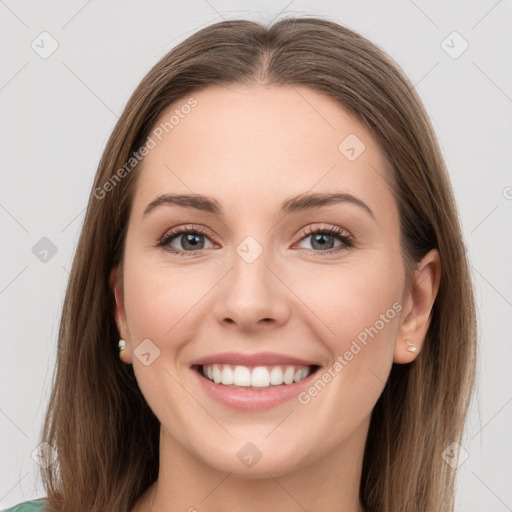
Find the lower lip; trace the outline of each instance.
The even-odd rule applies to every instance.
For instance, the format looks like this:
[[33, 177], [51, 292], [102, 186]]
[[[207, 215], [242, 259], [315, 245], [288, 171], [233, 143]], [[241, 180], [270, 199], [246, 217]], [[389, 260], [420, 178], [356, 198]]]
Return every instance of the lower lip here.
[[299, 393], [309, 386], [318, 373], [319, 368], [304, 379], [298, 382], [288, 385], [284, 385], [268, 388], [263, 388], [260, 390], [238, 389], [214, 383], [202, 375], [196, 368], [192, 368], [204, 390], [208, 395], [220, 403], [231, 408], [246, 410], [260, 410], [269, 409], [297, 397]]

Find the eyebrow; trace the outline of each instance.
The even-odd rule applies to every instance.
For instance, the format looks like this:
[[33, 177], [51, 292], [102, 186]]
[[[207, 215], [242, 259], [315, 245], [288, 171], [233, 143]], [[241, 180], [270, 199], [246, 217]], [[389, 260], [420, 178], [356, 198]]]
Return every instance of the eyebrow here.
[[[332, 204], [347, 203], [353, 204], [361, 208], [365, 211], [375, 220], [375, 215], [368, 205], [358, 198], [350, 194], [337, 192], [333, 193], [307, 193], [292, 197], [284, 201], [281, 206], [280, 212], [280, 216], [311, 210]], [[143, 216], [147, 215], [156, 208], [162, 205], [177, 205], [182, 207], [195, 209], [213, 214], [222, 217], [223, 213], [222, 207], [218, 201], [212, 197], [199, 194], [162, 194], [154, 199], [145, 209]]]

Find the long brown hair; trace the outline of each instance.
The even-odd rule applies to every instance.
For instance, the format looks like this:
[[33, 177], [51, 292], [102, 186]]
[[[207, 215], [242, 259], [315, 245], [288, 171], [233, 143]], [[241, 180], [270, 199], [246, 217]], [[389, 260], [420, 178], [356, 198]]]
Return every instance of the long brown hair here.
[[391, 165], [391, 180], [400, 215], [402, 251], [409, 278], [419, 260], [433, 247], [439, 251], [442, 263], [441, 284], [432, 310], [431, 322], [421, 354], [411, 364], [394, 364], [383, 392], [373, 410], [365, 449], [359, 499], [368, 512], [453, 512], [455, 470], [443, 460], [442, 453], [452, 442], [460, 442], [474, 385], [476, 352], [476, 323], [473, 290], [457, 210], [447, 172], [431, 123], [413, 86], [396, 63], [373, 43], [351, 30], [321, 17], [290, 17], [269, 26], [246, 20], [227, 20], [202, 29], [171, 50], [149, 71], [132, 95], [114, 129], [100, 161], [70, 275], [61, 318], [56, 366], [41, 441], [46, 441], [58, 452], [57, 460], [41, 472], [51, 511], [83, 510], [89, 512], [128, 510], [159, 475], [159, 422], [142, 396], [131, 365], [119, 361], [117, 342], [119, 338], [114, 319], [114, 297], [108, 280], [112, 268], [122, 261], [125, 235], [139, 165], [128, 169], [125, 165], [143, 146], [161, 113], [171, 104], [209, 86], [254, 83], [303, 85], [329, 96], [366, 123]]

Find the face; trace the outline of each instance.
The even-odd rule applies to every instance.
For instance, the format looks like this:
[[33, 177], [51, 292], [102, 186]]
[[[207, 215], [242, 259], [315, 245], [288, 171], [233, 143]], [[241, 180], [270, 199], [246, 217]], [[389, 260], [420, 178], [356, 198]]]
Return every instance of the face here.
[[[163, 436], [208, 467], [245, 476], [278, 475], [308, 465], [333, 452], [368, 426], [369, 416], [382, 391], [394, 360], [398, 360], [397, 335], [404, 317], [404, 268], [399, 242], [399, 218], [396, 202], [385, 178], [387, 163], [366, 126], [328, 97], [305, 87], [258, 86], [248, 87], [212, 87], [193, 95], [198, 104], [178, 121], [147, 154], [138, 178], [127, 231], [124, 259], [114, 286], [117, 301], [116, 320], [121, 335], [127, 341], [125, 362], [132, 364], [142, 393], [161, 423]], [[286, 358], [296, 358], [319, 369], [285, 395], [279, 388], [253, 390], [269, 402], [245, 400], [241, 394], [252, 392], [207, 382], [223, 400], [212, 397], [194, 364], [203, 358], [224, 353], [251, 355], [264, 353], [284, 355], [282, 370], [286, 373]], [[201, 209], [161, 197], [170, 194], [207, 196], [215, 204]], [[301, 194], [341, 194], [331, 201], [292, 201]], [[155, 125], [166, 121], [187, 99], [172, 105]], [[262, 455], [255, 466], [242, 463], [246, 453]], [[246, 364], [250, 371], [261, 364]]]

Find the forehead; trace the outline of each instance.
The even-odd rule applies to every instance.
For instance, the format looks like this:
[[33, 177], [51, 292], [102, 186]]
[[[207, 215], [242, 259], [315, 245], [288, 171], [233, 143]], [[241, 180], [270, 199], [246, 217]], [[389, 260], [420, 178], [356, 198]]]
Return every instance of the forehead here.
[[155, 124], [150, 135], [155, 144], [144, 159], [138, 182], [134, 207], [141, 208], [157, 195], [168, 192], [192, 193], [213, 195], [227, 205], [239, 202], [248, 207], [255, 203], [261, 208], [261, 201], [271, 198], [282, 198], [310, 191], [318, 192], [343, 191], [365, 197], [365, 201], [387, 203], [384, 207], [392, 207], [393, 199], [385, 181], [387, 162], [366, 125], [333, 99], [304, 86], [214, 86], [195, 93], [174, 103], [165, 110]]

